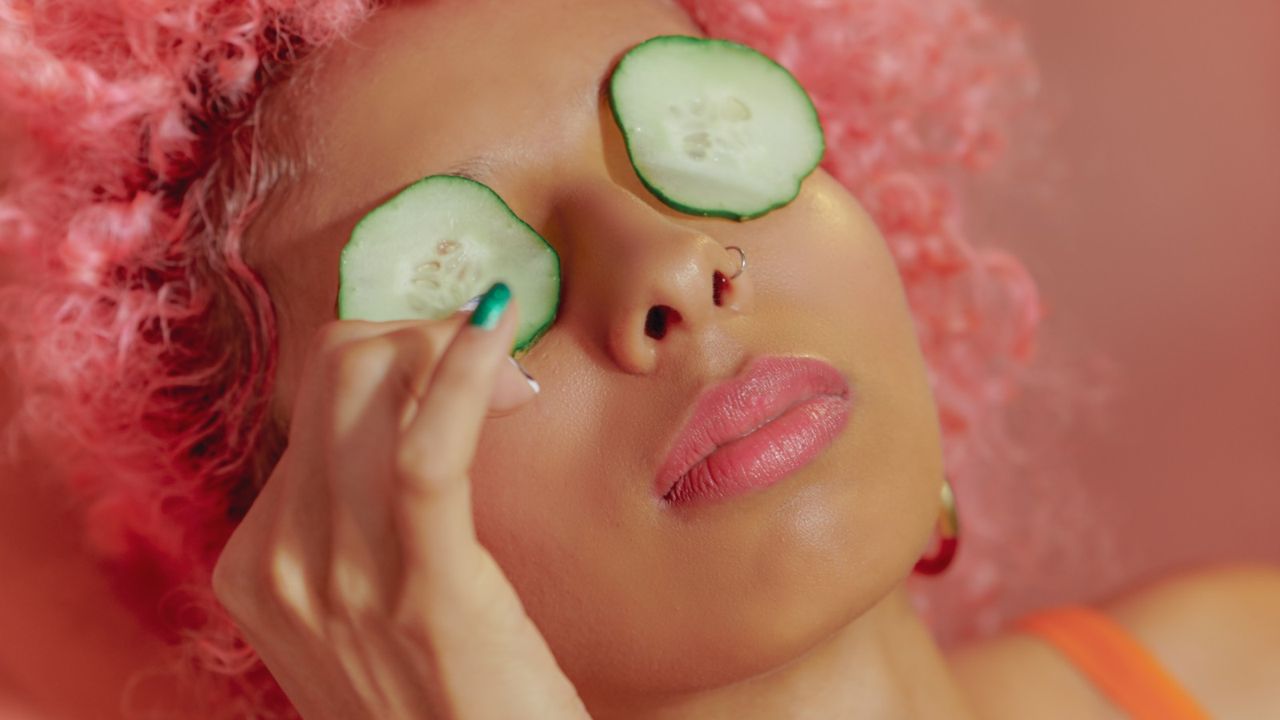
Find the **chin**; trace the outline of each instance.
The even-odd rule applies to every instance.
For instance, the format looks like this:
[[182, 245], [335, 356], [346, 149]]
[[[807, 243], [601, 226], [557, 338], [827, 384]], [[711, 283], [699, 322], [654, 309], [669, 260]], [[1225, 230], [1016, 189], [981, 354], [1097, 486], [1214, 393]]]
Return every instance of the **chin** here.
[[710, 609], [699, 622], [684, 622], [676, 644], [619, 678], [621, 684], [600, 685], [572, 678], [588, 703], [623, 704], [633, 708], [684, 695], [705, 692], [780, 673], [826, 645], [893, 591], [895, 583], [886, 579], [873, 592], [850, 570], [836, 576], [830, 575], [817, 582], [809, 581], [790, 587], [763, 588], [747, 593], [725, 591], [722, 607]]
[[870, 537], [858, 528], [862, 520], [848, 483], [818, 477], [792, 478], [803, 481], [788, 490], [784, 484], [760, 494], [759, 503], [773, 506], [763, 520], [753, 498], [743, 498], [739, 513], [764, 527], [762, 551], [751, 554], [736, 553], [726, 558], [723, 544], [716, 550], [718, 557], [692, 561], [704, 567], [728, 566], [722, 572], [704, 570], [692, 593], [682, 595], [682, 602], [671, 604], [684, 612], [666, 612], [664, 629], [646, 634], [648, 662], [640, 661], [657, 672], [638, 670], [620, 675], [637, 698], [674, 696], [728, 686], [785, 669], [835, 637], [892, 593], [913, 563], [909, 551], [883, 552], [890, 539]]

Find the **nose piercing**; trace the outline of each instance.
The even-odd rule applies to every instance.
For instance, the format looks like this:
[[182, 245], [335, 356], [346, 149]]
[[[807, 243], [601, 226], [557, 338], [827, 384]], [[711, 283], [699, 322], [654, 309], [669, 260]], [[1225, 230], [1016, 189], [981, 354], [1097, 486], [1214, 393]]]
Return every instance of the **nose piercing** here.
[[728, 246], [724, 249], [737, 251], [740, 256], [740, 262], [737, 272], [730, 277], [730, 279], [737, 279], [747, 268], [747, 259], [745, 251], [739, 247], [735, 246]]

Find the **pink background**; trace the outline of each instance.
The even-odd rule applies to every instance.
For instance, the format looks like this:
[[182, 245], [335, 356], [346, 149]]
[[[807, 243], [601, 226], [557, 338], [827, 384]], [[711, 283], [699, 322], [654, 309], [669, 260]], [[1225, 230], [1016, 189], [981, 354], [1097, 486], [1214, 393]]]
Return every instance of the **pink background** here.
[[997, 181], [971, 220], [978, 234], [1015, 250], [1038, 278], [1051, 313], [1046, 322], [1054, 354], [1083, 364], [1098, 353], [1109, 359], [1114, 377], [1107, 409], [1072, 425], [1065, 449], [1105, 526], [1123, 528], [1123, 541], [1112, 551], [1115, 571], [1096, 575], [1073, 570], [1069, 591], [1085, 599], [1180, 566], [1224, 559], [1261, 558], [1280, 564], [1280, 225], [1280, 4], [1272, 0], [1070, 0], [989, 0], [991, 5], [1024, 24], [1040, 67], [1052, 124], [1044, 140], [1023, 139], [1027, 148], [1044, 148], [1031, 169], [1045, 182], [1011, 187]]

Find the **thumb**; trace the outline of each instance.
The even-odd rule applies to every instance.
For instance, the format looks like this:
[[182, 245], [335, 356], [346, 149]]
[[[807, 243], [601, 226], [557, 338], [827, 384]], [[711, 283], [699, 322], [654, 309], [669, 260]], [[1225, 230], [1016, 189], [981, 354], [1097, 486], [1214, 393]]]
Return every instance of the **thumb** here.
[[[494, 388], [488, 406], [487, 417], [498, 417], [510, 414], [534, 399], [540, 390], [540, 386], [518, 360], [509, 355], [506, 362], [499, 363], [496, 373]], [[518, 298], [513, 298], [507, 312], [515, 318], [511, 321], [517, 325], [520, 315], [520, 304]]]
[[522, 365], [514, 357], [508, 357], [509, 362], [500, 363], [493, 392], [490, 398], [488, 409], [488, 417], [498, 417], [512, 413], [534, 399], [540, 391], [539, 385]]

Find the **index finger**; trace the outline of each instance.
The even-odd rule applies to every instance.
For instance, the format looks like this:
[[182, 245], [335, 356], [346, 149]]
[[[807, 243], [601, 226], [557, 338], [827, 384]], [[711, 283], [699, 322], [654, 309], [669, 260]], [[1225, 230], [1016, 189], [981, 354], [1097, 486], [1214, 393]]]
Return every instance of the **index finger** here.
[[[454, 552], [460, 543], [476, 544], [471, 512], [469, 471], [499, 371], [508, 364], [503, 357], [512, 345], [518, 321], [518, 311], [506, 285], [498, 284], [492, 292], [505, 299], [487, 298], [472, 317], [480, 321], [488, 314], [493, 324], [490, 330], [470, 323], [459, 330], [437, 364], [426, 391], [400, 437], [396, 457], [400, 493], [396, 504], [405, 551], [412, 555], [429, 552], [431, 565], [459, 560], [467, 554]], [[499, 320], [492, 321], [493, 305], [498, 305]]]

